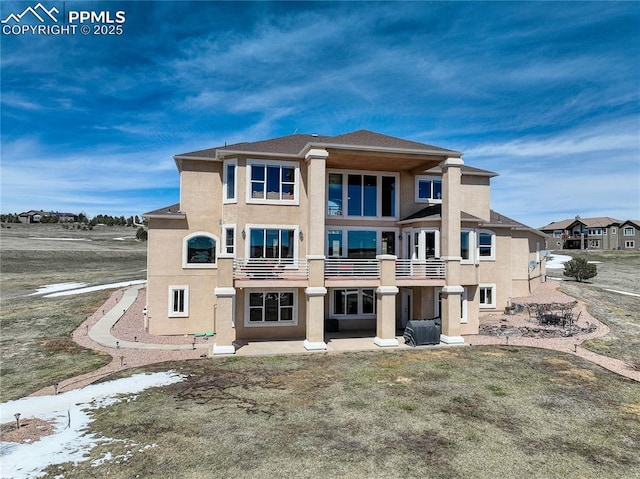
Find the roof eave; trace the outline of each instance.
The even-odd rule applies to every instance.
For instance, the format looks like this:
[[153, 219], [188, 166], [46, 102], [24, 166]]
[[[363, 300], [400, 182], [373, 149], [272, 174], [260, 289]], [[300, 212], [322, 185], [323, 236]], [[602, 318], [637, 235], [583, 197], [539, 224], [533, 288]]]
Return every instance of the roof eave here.
[[145, 214], [141, 216], [145, 219], [178, 219], [183, 220], [187, 218], [187, 217], [186, 213], [168, 213], [166, 214]]
[[435, 150], [425, 149], [398, 148], [361, 145], [341, 144], [318, 142], [308, 142], [298, 155], [304, 157], [309, 150], [313, 148], [325, 148], [348, 150], [353, 150], [400, 154], [419, 155], [427, 155], [453, 157], [462, 158], [463, 153], [458, 151], [442, 149]]

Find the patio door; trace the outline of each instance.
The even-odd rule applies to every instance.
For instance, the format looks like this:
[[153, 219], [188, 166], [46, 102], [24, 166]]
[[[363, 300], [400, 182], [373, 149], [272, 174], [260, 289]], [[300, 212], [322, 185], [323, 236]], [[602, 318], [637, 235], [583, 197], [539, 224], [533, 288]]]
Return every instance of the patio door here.
[[440, 256], [439, 231], [435, 229], [412, 229], [404, 232], [403, 251], [404, 257], [408, 259], [421, 260], [432, 258], [437, 258]]
[[402, 288], [401, 293], [401, 326], [404, 330], [409, 320], [413, 319], [413, 290], [410, 288]]

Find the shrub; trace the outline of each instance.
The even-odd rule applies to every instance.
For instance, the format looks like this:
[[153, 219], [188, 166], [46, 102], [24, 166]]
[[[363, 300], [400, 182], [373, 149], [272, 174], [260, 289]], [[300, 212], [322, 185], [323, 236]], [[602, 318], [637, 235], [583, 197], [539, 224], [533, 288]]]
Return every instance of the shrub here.
[[139, 227], [136, 233], [136, 238], [141, 241], [146, 241], [148, 237], [148, 233], [143, 227]]
[[588, 263], [586, 259], [582, 258], [575, 258], [565, 263], [564, 274], [565, 276], [574, 278], [579, 282], [595, 277], [597, 274], [597, 269], [595, 264]]

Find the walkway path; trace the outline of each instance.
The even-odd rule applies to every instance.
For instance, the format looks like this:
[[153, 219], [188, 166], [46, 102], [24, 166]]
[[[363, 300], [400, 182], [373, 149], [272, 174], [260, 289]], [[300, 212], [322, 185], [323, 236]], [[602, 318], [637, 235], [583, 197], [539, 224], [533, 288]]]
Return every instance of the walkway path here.
[[[110, 354], [113, 359], [109, 364], [95, 371], [66, 380], [57, 385], [45, 388], [32, 395], [50, 394], [56, 387], [59, 392], [83, 387], [117, 371], [162, 362], [209, 357], [215, 339], [186, 337], [152, 337], [141, 330], [138, 334], [147, 341], [130, 341], [113, 335], [114, 328], [122, 318], [127, 316], [136, 317], [135, 323], [140, 324], [139, 319], [145, 299], [140, 297], [144, 285], [136, 285], [126, 289], [114, 292], [104, 305], [73, 333], [73, 339], [82, 346]], [[580, 346], [583, 341], [608, 334], [609, 328], [595, 319], [591, 321], [598, 326], [596, 332], [580, 338], [538, 338], [514, 336], [467, 335], [465, 339], [467, 345], [506, 345], [545, 348], [575, 355], [623, 376], [640, 382], [640, 371], [632, 368], [625, 362], [595, 353]], [[236, 354], [244, 356], [316, 353], [305, 351], [302, 341], [256, 341], [252, 342], [241, 342]], [[370, 338], [329, 338], [327, 352], [380, 350]], [[403, 343], [403, 338], [399, 337], [400, 349], [412, 349]], [[427, 348], [446, 347], [450, 346], [422, 346]], [[156, 338], [158, 342], [149, 342]]]

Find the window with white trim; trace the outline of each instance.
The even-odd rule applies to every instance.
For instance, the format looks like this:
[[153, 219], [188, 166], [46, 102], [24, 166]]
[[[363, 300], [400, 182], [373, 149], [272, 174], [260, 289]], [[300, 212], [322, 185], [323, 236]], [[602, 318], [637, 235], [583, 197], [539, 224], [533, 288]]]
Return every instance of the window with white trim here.
[[554, 230], [553, 233], [553, 237], [556, 238], [561, 238], [562, 236], [562, 231], [560, 230]]
[[376, 293], [374, 288], [350, 288], [348, 289], [332, 289], [330, 294], [331, 308], [331, 318], [366, 318], [375, 317], [376, 313]]
[[617, 228], [615, 227], [611, 227], [611, 234], [617, 234]]
[[467, 288], [463, 286], [463, 291], [460, 296], [461, 306], [461, 324], [466, 324], [468, 321], [468, 314]]
[[284, 204], [299, 204], [298, 192], [299, 188], [299, 166], [297, 162], [258, 160], [247, 160], [247, 203]]
[[196, 232], [184, 238], [183, 243], [183, 268], [213, 268], [217, 267], [218, 239], [216, 236], [206, 232]]
[[235, 254], [235, 225], [223, 225], [222, 229], [223, 231], [223, 242], [222, 251], [228, 254]]
[[237, 200], [236, 196], [237, 188], [237, 159], [232, 159], [223, 161], [223, 203], [235, 203]]
[[281, 326], [288, 326], [297, 325], [297, 292], [294, 290], [270, 290], [258, 291], [246, 290], [245, 299], [245, 326], [250, 327]]
[[174, 286], [169, 286], [168, 291], [168, 317], [188, 317], [189, 295], [188, 286], [182, 285], [176, 285]]
[[496, 238], [495, 233], [489, 230], [479, 230], [477, 234], [478, 255], [480, 260], [495, 260], [495, 244]]
[[600, 228], [592, 228], [588, 230], [588, 234], [591, 235], [601, 236], [602, 234], [602, 229]]
[[398, 230], [394, 228], [367, 228], [363, 227], [337, 228], [332, 228], [327, 229], [326, 238], [326, 253], [327, 257], [334, 258], [342, 257], [356, 259], [375, 259], [377, 255], [384, 254], [397, 254], [397, 242]]
[[424, 203], [433, 202], [431, 203], [441, 202], [442, 198], [442, 178], [440, 177], [427, 176], [417, 175], [415, 182], [415, 201], [419, 203]]
[[625, 248], [635, 248], [635, 241], [631, 240], [626, 240], [625, 243]]
[[[465, 325], [468, 321], [468, 318], [467, 311], [468, 313], [467, 288], [463, 286], [463, 290], [460, 295], [461, 309], [461, 315], [460, 322]], [[440, 319], [442, 310], [442, 288], [436, 288], [436, 293], [434, 298], [435, 302], [434, 307], [434, 316]]]
[[475, 254], [475, 248], [473, 247], [475, 243], [475, 234], [472, 230], [462, 229], [460, 239], [460, 251], [461, 263], [470, 264], [474, 262]]
[[631, 227], [624, 227], [623, 230], [623, 235], [626, 236], [634, 236], [635, 234], [635, 228]]
[[329, 171], [327, 178], [327, 206], [326, 215], [330, 217], [371, 218], [397, 218], [398, 193], [399, 177], [396, 173], [367, 172], [355, 171], [351, 172], [339, 171]]
[[496, 308], [496, 292], [495, 294], [496, 284], [479, 284], [479, 304], [480, 308]]
[[291, 228], [275, 226], [247, 225], [249, 240], [247, 243], [249, 258], [272, 258], [276, 259], [293, 258], [297, 258], [297, 244], [295, 240], [297, 236], [297, 228]]
[[600, 248], [600, 240], [589, 240], [589, 247], [592, 248]]

